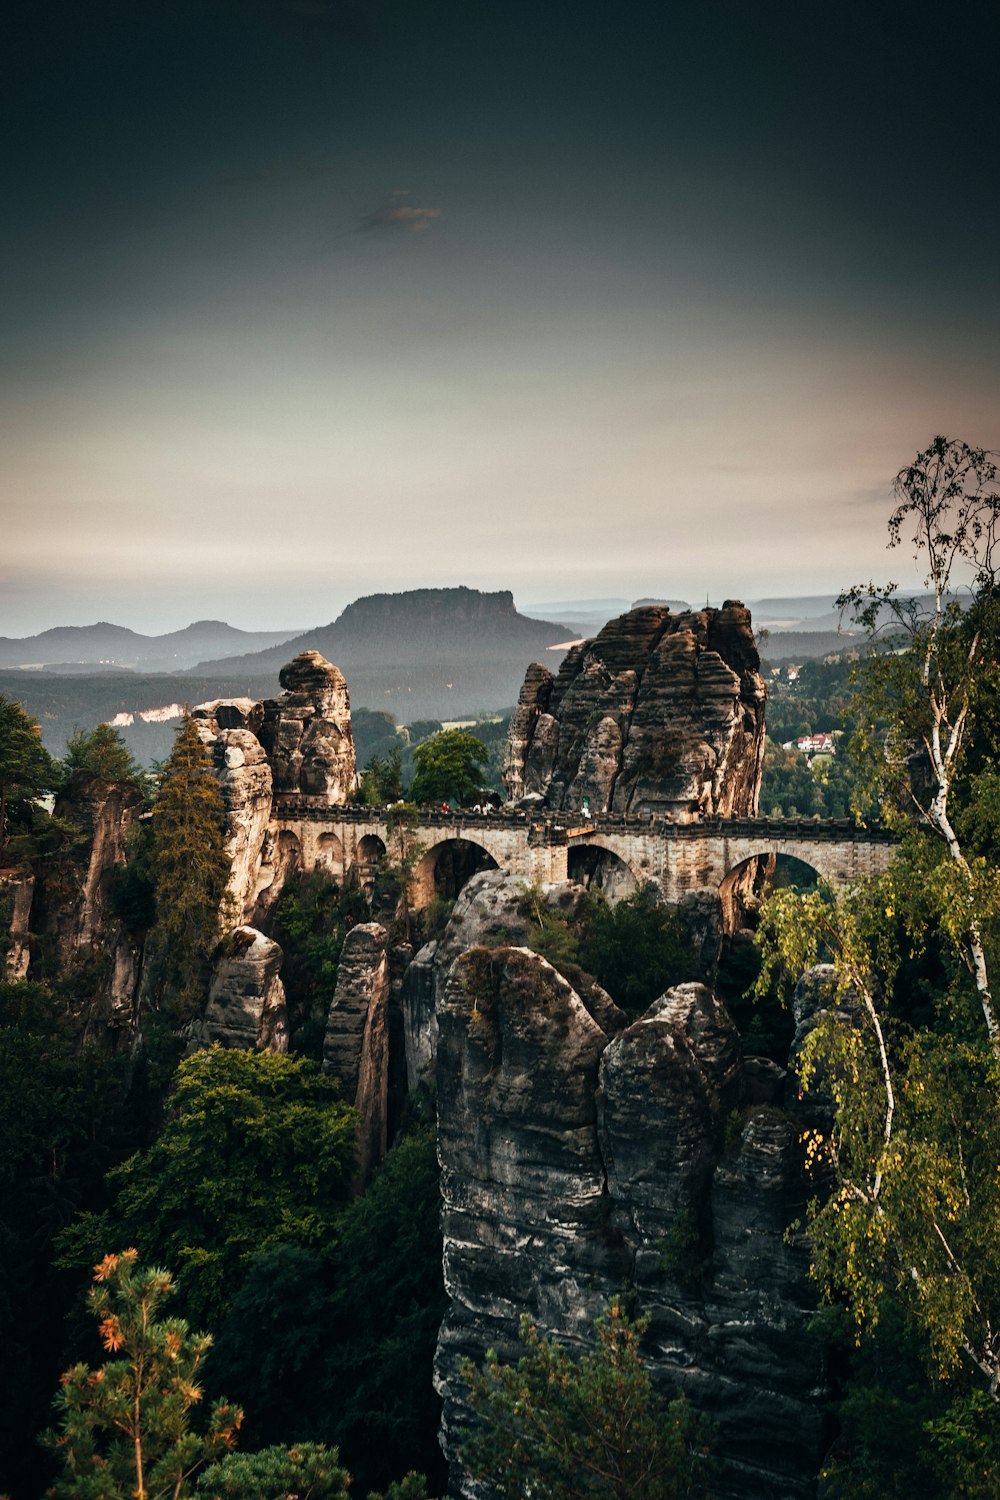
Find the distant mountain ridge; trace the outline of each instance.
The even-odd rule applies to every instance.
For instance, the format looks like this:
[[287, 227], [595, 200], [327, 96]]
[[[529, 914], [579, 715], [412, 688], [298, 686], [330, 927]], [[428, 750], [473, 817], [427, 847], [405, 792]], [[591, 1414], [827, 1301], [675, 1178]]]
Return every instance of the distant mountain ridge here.
[[452, 661], [460, 675], [472, 661], [515, 655], [521, 662], [566, 640], [566, 623], [536, 620], [518, 613], [510, 589], [488, 593], [465, 587], [372, 594], [351, 602], [332, 623], [314, 628], [277, 646], [243, 655], [200, 661], [193, 670], [199, 675], [239, 672], [254, 675], [279, 667], [303, 650], [315, 649], [349, 674], [349, 668], [363, 665], [386, 669]]
[[0, 637], [0, 667], [45, 667], [52, 670], [78, 671], [83, 664], [124, 669], [140, 667], [148, 671], [181, 671], [190, 668], [204, 655], [229, 650], [253, 651], [276, 644], [294, 632], [283, 631], [244, 631], [217, 620], [201, 620], [179, 630], [156, 636], [148, 636], [106, 621], [89, 626], [58, 626], [26, 638]]

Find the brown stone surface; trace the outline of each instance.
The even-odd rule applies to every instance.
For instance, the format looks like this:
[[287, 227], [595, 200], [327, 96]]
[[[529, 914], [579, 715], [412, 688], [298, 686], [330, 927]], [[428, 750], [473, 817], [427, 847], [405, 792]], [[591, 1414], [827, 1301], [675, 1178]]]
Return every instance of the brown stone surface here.
[[133, 1027], [141, 954], [112, 911], [112, 889], [118, 869], [128, 861], [127, 837], [142, 813], [143, 797], [140, 788], [114, 785], [84, 770], [75, 771], [55, 800], [54, 814], [78, 826], [83, 838], [37, 879], [30, 921], [36, 935], [40, 970], [51, 978], [64, 977], [78, 965], [93, 962], [108, 964], [106, 1020], [113, 1027]]
[[12, 981], [27, 978], [30, 959], [30, 916], [36, 879], [31, 875], [10, 872], [0, 874], [0, 910], [9, 915], [6, 934], [7, 944], [2, 977]]
[[355, 1187], [360, 1191], [384, 1156], [387, 1146], [387, 1121], [389, 1065], [389, 1005], [390, 979], [386, 929], [375, 922], [357, 925], [348, 932], [339, 961], [336, 988], [324, 1035], [323, 1070], [340, 1080], [344, 1099], [358, 1109], [358, 1167]]
[[259, 736], [271, 762], [275, 792], [322, 806], [342, 805], [357, 786], [356, 758], [351, 725], [349, 694], [342, 672], [315, 651], [305, 651], [283, 668], [278, 679], [285, 691], [281, 699], [266, 701]]
[[232, 921], [246, 922], [254, 912], [263, 847], [272, 811], [272, 774], [265, 752], [256, 734], [263, 720], [263, 705], [248, 699], [215, 701], [199, 706], [191, 713], [212, 759], [213, 769], [221, 787], [225, 811], [224, 850], [231, 864], [226, 890]]
[[252, 927], [240, 925], [225, 938], [215, 958], [208, 1000], [203, 1018], [192, 1026], [189, 1052], [217, 1043], [229, 1048], [285, 1053], [288, 1045], [288, 1030], [285, 994], [280, 974], [283, 955], [280, 945]]
[[704, 816], [756, 815], [764, 738], [765, 689], [748, 611], [737, 601], [726, 601], [722, 608], [672, 614], [667, 606], [644, 606], [608, 623], [596, 638], [568, 652], [553, 683], [536, 663], [529, 669], [504, 756], [504, 781], [511, 799], [538, 791], [551, 809], [636, 814], [657, 813], [682, 822]]

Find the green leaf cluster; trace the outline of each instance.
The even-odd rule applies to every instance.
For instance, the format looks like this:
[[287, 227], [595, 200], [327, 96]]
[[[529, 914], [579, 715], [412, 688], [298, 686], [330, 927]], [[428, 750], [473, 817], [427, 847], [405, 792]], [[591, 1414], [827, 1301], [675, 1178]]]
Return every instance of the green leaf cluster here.
[[209, 1335], [191, 1333], [185, 1320], [160, 1317], [161, 1307], [174, 1290], [169, 1272], [140, 1266], [135, 1248], [104, 1256], [97, 1266], [89, 1298], [104, 1348], [113, 1357], [95, 1369], [81, 1362], [65, 1371], [55, 1400], [58, 1424], [45, 1438], [60, 1460], [61, 1471], [51, 1492], [56, 1500], [118, 1500], [127, 1493], [138, 1500], [184, 1500], [192, 1494], [192, 1479], [200, 1467], [233, 1446], [243, 1413], [224, 1400], [214, 1402], [202, 1433], [192, 1424], [193, 1410], [202, 1400], [200, 1370], [211, 1342]]
[[0, 696], [0, 869], [28, 862], [37, 851], [38, 838], [47, 820], [35, 805], [38, 798], [58, 784], [58, 768], [42, 744], [40, 728], [15, 701]]
[[101, 1214], [85, 1214], [60, 1237], [62, 1264], [80, 1267], [106, 1244], [127, 1241], [139, 1247], [144, 1259], [174, 1264], [185, 1309], [200, 1322], [218, 1325], [254, 1256], [278, 1244], [321, 1245], [331, 1236], [335, 1220], [343, 1207], [354, 1159], [355, 1113], [340, 1101], [337, 1084], [306, 1058], [229, 1050], [216, 1046], [184, 1060], [178, 1068], [162, 1132], [151, 1147], [135, 1154], [107, 1175], [114, 1205]]
[[438, 732], [418, 746], [414, 753], [416, 771], [408, 793], [409, 800], [419, 806], [446, 802], [461, 806], [470, 803], [478, 797], [486, 776], [489, 757], [488, 749], [479, 738], [467, 731], [455, 729]]
[[324, 1444], [304, 1443], [288, 1447], [278, 1445], [250, 1453], [229, 1453], [203, 1470], [198, 1479], [198, 1492], [208, 1500], [278, 1500], [295, 1495], [296, 1500], [349, 1500], [350, 1476], [340, 1464], [337, 1450], [327, 1448]]
[[484, 1373], [467, 1364], [463, 1370], [478, 1423], [463, 1448], [463, 1460], [475, 1478], [490, 1481], [510, 1500], [529, 1495], [535, 1500], [673, 1500], [705, 1494], [710, 1475], [711, 1428], [680, 1397], [666, 1404], [655, 1392], [639, 1348], [649, 1320], [631, 1321], [618, 1302], [611, 1302], [595, 1327], [595, 1348], [576, 1360], [558, 1343], [542, 1338], [528, 1317], [521, 1318], [520, 1336], [528, 1351], [515, 1366], [502, 1364], [493, 1350], [489, 1352]]
[[408, 1135], [391, 1151], [365, 1194], [346, 1205], [323, 1245], [286, 1245], [257, 1256], [250, 1264], [221, 1327], [212, 1365], [218, 1382], [235, 1393], [248, 1410], [248, 1438], [255, 1442], [325, 1439], [336, 1443], [360, 1485], [382, 1485], [411, 1465], [444, 1479], [436, 1438], [441, 1406], [431, 1384], [437, 1332], [445, 1308], [435, 1128], [429, 1124]]
[[146, 780], [144, 771], [132, 757], [121, 735], [107, 723], [99, 723], [93, 731], [78, 730], [69, 738], [63, 764], [64, 772], [84, 771], [115, 785], [145, 788]]
[[694, 960], [683, 922], [675, 910], [661, 902], [653, 885], [642, 884], [631, 895], [611, 906], [599, 890], [587, 892], [576, 915], [572, 918], [546, 905], [537, 888], [527, 887], [519, 904], [521, 914], [531, 919], [530, 946], [558, 969], [578, 967], [590, 973], [629, 1017], [641, 1015], [667, 988], [692, 978]]
[[151, 941], [165, 983], [172, 993], [177, 1017], [183, 1021], [199, 1013], [206, 1000], [210, 957], [219, 939], [224, 894], [230, 865], [223, 846], [225, 812], [221, 791], [193, 719], [186, 713], [177, 732], [174, 747], [162, 770], [153, 815], [153, 846], [150, 869], [155, 895], [157, 918]]
[[58, 1001], [39, 983], [0, 983], [0, 1322], [4, 1330], [0, 1377], [0, 1493], [38, 1493], [42, 1486], [41, 1455], [25, 1445], [25, 1436], [40, 1428], [58, 1370], [57, 1359], [64, 1337], [63, 1323], [72, 1295], [71, 1284], [50, 1266], [54, 1238], [75, 1212], [101, 1204], [103, 1172], [128, 1150], [125, 1065], [122, 1059], [105, 1056], [95, 1046], [81, 1046]]

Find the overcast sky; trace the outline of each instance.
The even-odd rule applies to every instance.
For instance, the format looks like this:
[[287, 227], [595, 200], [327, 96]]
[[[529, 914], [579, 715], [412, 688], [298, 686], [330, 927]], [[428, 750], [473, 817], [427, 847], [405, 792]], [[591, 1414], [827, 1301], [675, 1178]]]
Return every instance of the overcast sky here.
[[2, 99], [0, 418], [3, 434], [0, 634], [106, 619], [154, 632], [213, 616], [250, 629], [323, 624], [358, 594], [428, 585], [511, 587], [519, 604], [592, 595], [714, 597], [833, 591], [868, 577], [914, 576], [883, 548], [892, 474], [939, 431], [1000, 448], [1000, 217], [996, 109], [997, 10], [992, 1], [925, 12], [904, 4], [511, 0], [33, 0], [5, 30]]

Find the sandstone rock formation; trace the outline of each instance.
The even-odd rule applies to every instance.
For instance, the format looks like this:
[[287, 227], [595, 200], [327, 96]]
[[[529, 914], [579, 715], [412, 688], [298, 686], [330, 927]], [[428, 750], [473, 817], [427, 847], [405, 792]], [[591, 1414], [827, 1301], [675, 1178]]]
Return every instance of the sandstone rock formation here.
[[141, 956], [139, 949], [113, 913], [112, 892], [117, 871], [128, 861], [127, 838], [142, 813], [143, 797], [139, 787], [114, 785], [84, 770], [75, 771], [55, 800], [54, 814], [79, 828], [82, 837], [57, 862], [48, 864], [42, 877], [36, 881], [30, 919], [37, 942], [38, 965], [32, 959], [32, 973], [62, 979], [80, 964], [95, 963], [108, 967], [106, 980], [101, 987], [108, 1002], [106, 1019], [113, 1028], [133, 1025]]
[[[518, 1315], [526, 1310], [542, 1328], [580, 1346], [604, 1304], [628, 1279], [651, 1322], [647, 1345], [654, 1380], [666, 1396], [682, 1389], [719, 1423], [720, 1500], [806, 1500], [822, 1451], [823, 1364], [805, 1329], [812, 1305], [804, 1246], [785, 1244], [784, 1232], [804, 1197], [798, 1130], [792, 1118], [772, 1105], [743, 1105], [749, 1088], [736, 1029], [723, 1003], [700, 983], [677, 986], [613, 1039], [596, 1023], [567, 979], [526, 948], [472, 948], [452, 962], [438, 1005], [438, 1097], [448, 1310], [440, 1333], [435, 1370], [444, 1403], [442, 1442], [452, 1464], [452, 1492], [469, 1498], [493, 1493], [465, 1475], [456, 1452], [469, 1417], [460, 1367], [465, 1358], [480, 1364], [489, 1346], [514, 1359]], [[762, 1079], [751, 1069], [753, 1083], [772, 1092], [782, 1077]]]
[[569, 650], [556, 677], [536, 663], [530, 667], [511, 723], [504, 761], [504, 782], [511, 800], [538, 794], [552, 810], [580, 810], [586, 803], [592, 813], [658, 814], [681, 822], [705, 816], [754, 815], [757, 810], [764, 739], [764, 705], [766, 694], [748, 611], [736, 600], [721, 607], [673, 615], [667, 606], [645, 606], [608, 623], [596, 638]]
[[257, 734], [263, 721], [263, 704], [247, 699], [215, 700], [194, 708], [192, 715], [212, 758], [213, 768], [221, 788], [225, 809], [224, 850], [231, 866], [226, 888], [228, 907], [236, 921], [245, 922], [253, 915], [264, 842], [272, 811], [272, 772]]
[[259, 736], [271, 763], [275, 793], [316, 805], [342, 805], [358, 784], [348, 689], [342, 673], [316, 651], [304, 651], [282, 669], [278, 678], [285, 691], [281, 699], [266, 701]]
[[[416, 955], [404, 975], [401, 996], [409, 1089], [431, 1086], [435, 1079], [438, 1033], [437, 998], [443, 991], [453, 963], [467, 949], [479, 946], [528, 944], [535, 921], [524, 881], [495, 869], [475, 874], [462, 889], [441, 940], [425, 945]], [[583, 976], [581, 994], [585, 1005], [613, 1035], [625, 1022], [621, 1012], [590, 976]], [[584, 894], [582, 886], [567, 881], [541, 887], [530, 897], [572, 918]]]
[[0, 949], [6, 944], [2, 977], [13, 982], [27, 977], [30, 960], [30, 916], [36, 879], [31, 875], [8, 872], [0, 875]]
[[[600, 1223], [604, 1175], [597, 1133], [597, 1066], [608, 1040], [567, 982], [539, 956], [524, 948], [472, 949], [454, 963], [439, 1005], [438, 1100], [443, 1207], [445, 1285], [451, 1300], [439, 1336], [435, 1372], [444, 1403], [445, 1450], [451, 1458], [468, 1416], [460, 1368], [466, 1357], [481, 1363], [487, 1346], [512, 1356], [519, 1312], [532, 1311], [545, 1326], [583, 1337], [600, 1309], [603, 1288], [620, 1280], [625, 1264], [613, 1265], [601, 1236], [593, 1232]], [[453, 1463], [453, 1480], [463, 1495], [477, 1493]]]
[[360, 1191], [386, 1152], [389, 1063], [389, 962], [386, 930], [379, 923], [368, 923], [356, 925], [347, 934], [340, 957], [335, 993], [328, 1017], [323, 1046], [323, 1069], [340, 1081], [344, 1099], [358, 1109], [358, 1164], [355, 1188]]
[[283, 955], [279, 945], [252, 927], [239, 926], [225, 938], [216, 957], [204, 1017], [192, 1026], [188, 1052], [217, 1043], [229, 1048], [285, 1053], [288, 1046], [287, 1007], [280, 972]]
[[56, 799], [53, 813], [78, 827], [83, 837], [62, 859], [60, 869], [43, 882], [41, 910], [35, 912], [50, 966], [58, 973], [66, 972], [75, 959], [101, 946], [112, 919], [111, 892], [116, 870], [126, 862], [126, 838], [142, 812], [143, 797], [140, 788], [114, 785], [84, 770], [74, 772]]

